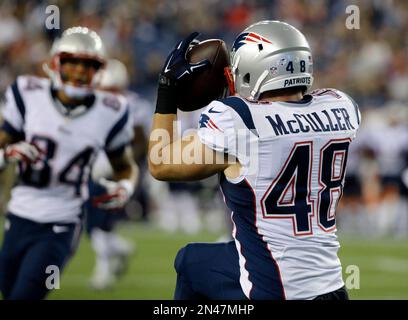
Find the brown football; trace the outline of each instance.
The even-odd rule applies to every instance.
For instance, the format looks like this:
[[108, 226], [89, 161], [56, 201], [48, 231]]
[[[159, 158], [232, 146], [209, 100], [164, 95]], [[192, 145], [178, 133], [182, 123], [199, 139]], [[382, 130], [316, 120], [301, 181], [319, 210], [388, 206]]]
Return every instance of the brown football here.
[[186, 56], [188, 61], [191, 63], [196, 63], [206, 59], [210, 62], [210, 66], [206, 67], [205, 69], [193, 74], [192, 78], [186, 83], [182, 85], [179, 91], [179, 95], [178, 108], [184, 111], [193, 111], [204, 107], [210, 103], [211, 101], [222, 97], [224, 94], [228, 85], [226, 76], [224, 74], [224, 68], [229, 66], [230, 63], [228, 50], [224, 41], [219, 39], [210, 39], [201, 42], [193, 47], [188, 51]]

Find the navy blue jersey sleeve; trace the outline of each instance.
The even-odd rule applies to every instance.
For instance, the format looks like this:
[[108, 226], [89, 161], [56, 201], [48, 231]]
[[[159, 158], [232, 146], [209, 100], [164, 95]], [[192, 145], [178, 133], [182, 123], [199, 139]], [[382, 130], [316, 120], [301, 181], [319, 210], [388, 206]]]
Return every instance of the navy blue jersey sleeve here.
[[112, 127], [107, 136], [105, 144], [105, 149], [108, 154], [117, 153], [117, 151], [123, 149], [123, 147], [131, 143], [133, 136], [133, 128], [131, 119], [129, 115], [129, 111], [128, 106], [121, 116]]
[[24, 132], [25, 110], [25, 105], [22, 97], [20, 91], [17, 79], [12, 85], [7, 88], [5, 95], [4, 104], [2, 110], [2, 114], [3, 120], [2, 129], [12, 136], [19, 140], [24, 139]]

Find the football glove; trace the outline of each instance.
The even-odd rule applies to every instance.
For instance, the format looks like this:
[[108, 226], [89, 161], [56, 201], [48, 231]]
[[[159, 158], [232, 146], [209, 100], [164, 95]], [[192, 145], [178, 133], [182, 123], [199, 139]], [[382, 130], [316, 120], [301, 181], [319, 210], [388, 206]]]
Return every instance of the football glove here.
[[115, 210], [122, 209], [127, 203], [132, 195], [134, 191], [134, 186], [132, 182], [128, 180], [124, 179], [117, 182], [103, 178], [102, 178], [97, 182], [106, 189], [106, 194], [101, 195], [93, 197], [92, 202], [93, 206], [101, 209], [110, 210]]
[[42, 152], [36, 145], [29, 143], [25, 141], [20, 141], [20, 142], [9, 145], [2, 149], [0, 153], [0, 158], [1, 156], [0, 162], [3, 166], [8, 163], [12, 163], [23, 162], [28, 164], [30, 163], [34, 163], [39, 160], [41, 160]]
[[196, 39], [200, 33], [194, 32], [187, 37], [179, 42], [167, 58], [163, 68], [159, 76], [159, 83], [156, 108], [156, 113], [167, 114], [177, 114], [177, 107], [176, 103], [177, 99], [177, 88], [181, 83], [186, 82], [191, 78], [192, 74], [200, 71], [210, 65], [209, 60], [204, 60], [197, 63], [189, 63], [187, 60], [186, 54], [191, 47], [199, 43], [200, 42]]

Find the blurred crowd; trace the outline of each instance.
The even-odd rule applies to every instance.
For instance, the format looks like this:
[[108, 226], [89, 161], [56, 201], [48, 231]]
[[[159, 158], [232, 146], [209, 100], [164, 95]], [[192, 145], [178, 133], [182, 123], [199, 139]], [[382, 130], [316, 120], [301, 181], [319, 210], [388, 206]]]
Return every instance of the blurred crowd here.
[[[139, 93], [154, 105], [157, 75], [168, 52], [177, 41], [193, 31], [201, 31], [201, 39], [212, 38], [222, 38], [230, 47], [238, 33], [252, 22], [267, 19], [274, 19], [288, 22], [299, 28], [309, 40], [314, 54], [315, 87], [334, 87], [346, 92], [356, 100], [363, 114], [363, 123], [357, 142], [350, 152], [345, 193], [338, 215], [340, 230], [346, 232], [382, 235], [393, 234], [404, 235], [408, 233], [407, 187], [402, 183], [401, 174], [408, 163], [408, 32], [408, 2], [401, 0], [363, 0], [359, 2], [343, 0], [128, 0], [119, 1], [99, 0], [58, 0], [54, 1], [28, 0], [0, 0], [0, 94], [4, 93], [5, 89], [18, 74], [29, 73], [42, 74], [41, 65], [48, 55], [51, 43], [65, 28], [77, 25], [87, 26], [97, 31], [105, 42], [111, 56], [123, 61], [128, 67], [131, 77], [131, 89]], [[51, 4], [59, 7], [60, 19], [60, 29], [46, 29], [45, 22], [47, 17], [46, 8]], [[360, 29], [348, 29], [345, 24], [348, 15], [346, 7], [356, 3], [359, 9]], [[189, 186], [165, 186], [169, 193], [186, 192], [191, 195], [200, 192], [205, 195], [207, 184], [201, 184], [198, 188]], [[163, 186], [149, 186], [151, 194], [163, 190]], [[192, 202], [188, 207], [195, 206], [197, 212], [204, 204]], [[161, 211], [158, 203], [152, 210]], [[184, 197], [181, 203], [189, 203]], [[168, 196], [169, 202], [176, 198]], [[211, 221], [209, 225], [220, 225]], [[196, 225], [191, 221], [186, 225]], [[166, 221], [163, 226], [170, 226]]]

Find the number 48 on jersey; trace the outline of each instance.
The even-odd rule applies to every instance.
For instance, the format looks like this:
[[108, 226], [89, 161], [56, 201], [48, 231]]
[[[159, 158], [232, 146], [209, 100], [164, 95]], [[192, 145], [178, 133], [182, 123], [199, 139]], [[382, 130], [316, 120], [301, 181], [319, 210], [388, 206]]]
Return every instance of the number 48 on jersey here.
[[[295, 236], [309, 235], [313, 233], [312, 226], [312, 217], [316, 216], [318, 226], [328, 233], [336, 228], [335, 210], [342, 194], [347, 156], [350, 139], [336, 139], [328, 142], [320, 151], [318, 160], [317, 172], [313, 172], [312, 168], [316, 168], [313, 162], [313, 142], [309, 141], [296, 143], [279, 173], [261, 200], [263, 217], [267, 219], [292, 219]], [[312, 198], [313, 186], [318, 188], [317, 197]]]

